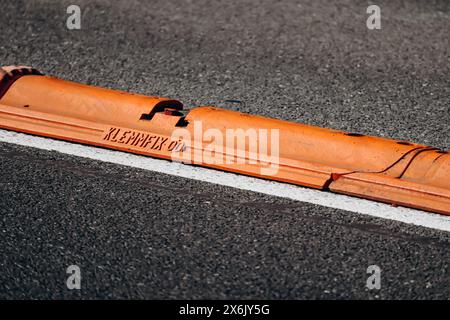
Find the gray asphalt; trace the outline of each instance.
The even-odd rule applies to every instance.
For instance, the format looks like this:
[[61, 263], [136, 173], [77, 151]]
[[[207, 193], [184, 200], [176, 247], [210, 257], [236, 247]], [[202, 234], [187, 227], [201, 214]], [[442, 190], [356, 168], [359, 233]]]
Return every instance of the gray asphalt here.
[[[450, 299], [450, 234], [308, 204], [50, 152], [0, 142], [0, 298], [198, 298], [413, 299]], [[189, 107], [205, 104], [349, 131], [408, 140], [450, 149], [450, 38], [450, 3], [446, 1], [378, 1], [382, 15], [382, 30], [368, 30], [365, 25], [367, 1], [225, 1], [75, 1], [82, 9], [82, 30], [70, 31], [65, 28], [66, 7], [74, 1], [3, 1], [0, 21], [0, 64], [28, 64], [46, 73], [81, 82], [136, 92], [180, 99]], [[66, 267], [72, 264], [80, 265], [82, 272], [82, 291], [71, 291], [66, 288]], [[366, 268], [373, 263], [382, 268], [381, 290], [366, 290]], [[241, 104], [224, 102], [229, 99], [240, 100]]]

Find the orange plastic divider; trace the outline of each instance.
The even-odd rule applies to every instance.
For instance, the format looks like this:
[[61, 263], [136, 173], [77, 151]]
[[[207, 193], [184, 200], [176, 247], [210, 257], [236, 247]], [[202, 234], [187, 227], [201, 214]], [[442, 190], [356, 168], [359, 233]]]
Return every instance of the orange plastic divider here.
[[450, 154], [432, 147], [411, 143], [361, 135], [240, 113], [208, 106], [195, 108], [186, 113], [182, 112], [183, 106], [179, 101], [158, 97], [151, 97], [84, 85], [42, 75], [36, 70], [26, 67], [7, 67], [0, 70], [0, 127], [13, 130], [178, 161], [269, 179], [347, 194], [446, 214], [450, 214]]

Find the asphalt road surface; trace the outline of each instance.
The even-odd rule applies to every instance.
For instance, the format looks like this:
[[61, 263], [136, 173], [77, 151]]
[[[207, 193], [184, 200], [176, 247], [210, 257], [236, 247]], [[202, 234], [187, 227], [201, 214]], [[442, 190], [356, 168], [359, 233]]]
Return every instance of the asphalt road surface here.
[[[450, 299], [450, 233], [314, 205], [98, 161], [0, 142], [0, 298], [126, 298], [229, 299], [233, 298], [312, 299], [356, 298], [361, 299]], [[381, 8], [382, 30], [369, 30], [366, 26], [368, 1], [170, 1], [18, 1], [2, 0], [0, 26], [0, 65], [21, 64], [30, 65], [48, 74], [85, 83], [152, 95], [168, 96], [182, 101], [189, 107], [208, 104], [241, 111], [343, 130], [418, 142], [450, 149], [450, 3], [445, 1], [376, 1]], [[81, 267], [82, 290], [68, 290], [66, 268], [73, 263]], [[79, 4], [82, 13], [81, 30], [67, 30], [68, 4]], [[367, 290], [368, 265], [378, 265], [382, 270], [381, 290]], [[239, 103], [224, 102], [229, 99], [243, 101]]]

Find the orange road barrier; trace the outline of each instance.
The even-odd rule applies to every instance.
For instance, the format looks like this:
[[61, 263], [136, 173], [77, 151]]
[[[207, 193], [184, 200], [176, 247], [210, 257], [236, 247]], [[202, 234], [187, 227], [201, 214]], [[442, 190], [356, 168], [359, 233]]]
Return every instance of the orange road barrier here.
[[245, 114], [207, 106], [183, 112], [183, 106], [179, 101], [158, 97], [151, 97], [85, 85], [45, 76], [30, 67], [4, 67], [0, 69], [0, 128], [93, 145], [218, 169], [376, 200], [450, 215], [450, 153], [435, 148], [417, 144], [362, 135]]

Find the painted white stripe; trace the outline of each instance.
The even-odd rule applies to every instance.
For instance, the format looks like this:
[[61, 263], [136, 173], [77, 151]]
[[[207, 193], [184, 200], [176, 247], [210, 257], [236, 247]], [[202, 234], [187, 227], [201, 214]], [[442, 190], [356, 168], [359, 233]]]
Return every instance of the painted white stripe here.
[[300, 201], [322, 206], [340, 209], [381, 218], [393, 220], [424, 227], [450, 232], [450, 217], [402, 207], [395, 207], [385, 204], [367, 200], [287, 184], [255, 178], [193, 166], [117, 151], [88, 146], [3, 130], [0, 130], [0, 141], [47, 150], [52, 150], [71, 155], [143, 169], [177, 176], [226, 186]]

